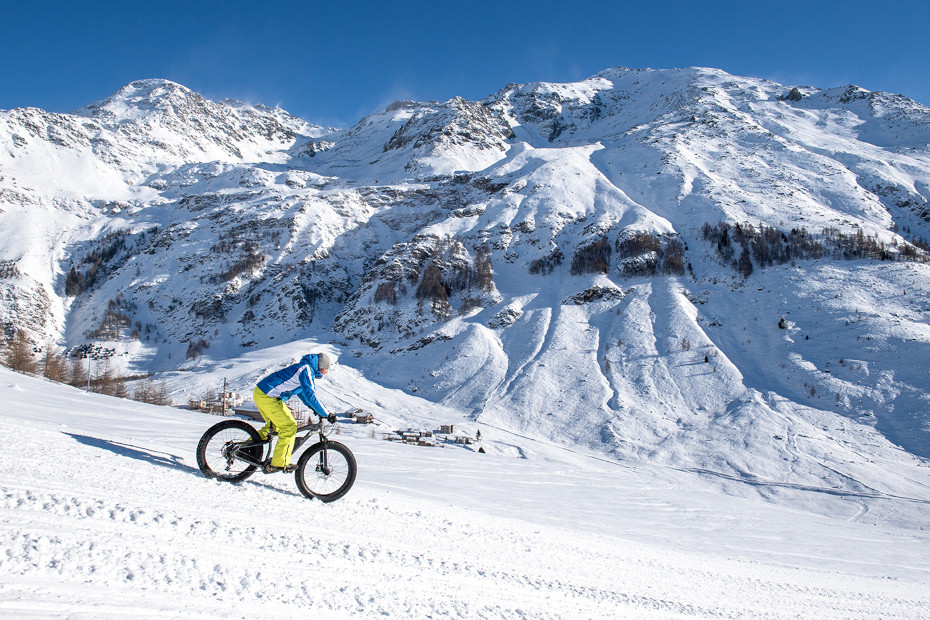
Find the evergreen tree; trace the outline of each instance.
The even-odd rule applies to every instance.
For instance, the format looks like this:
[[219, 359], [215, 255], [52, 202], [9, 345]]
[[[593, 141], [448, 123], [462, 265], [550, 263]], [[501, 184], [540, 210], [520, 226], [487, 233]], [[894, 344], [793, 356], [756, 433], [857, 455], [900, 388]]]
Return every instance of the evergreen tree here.
[[76, 270], [75, 266], [72, 266], [66, 277], [65, 290], [67, 296], [77, 296], [84, 290], [84, 276]]
[[45, 377], [53, 381], [61, 383], [65, 383], [69, 381], [71, 377], [71, 370], [68, 365], [67, 361], [56, 349], [53, 344], [50, 343], [45, 346], [45, 352], [42, 361], [42, 372]]
[[753, 265], [748, 251], [744, 248], [740, 256], [737, 267], [738, 271], [747, 279], [753, 272]]
[[132, 399], [140, 402], [151, 403], [153, 398], [153, 382], [149, 378], [138, 383], [133, 390]]
[[86, 363], [83, 359], [77, 358], [72, 358], [70, 364], [70, 376], [68, 383], [73, 386], [83, 389], [87, 387], [88, 379], [88, 375], [86, 367]]
[[127, 399], [130, 397], [130, 393], [123, 377], [123, 376], [117, 374], [114, 378], [113, 385], [113, 395], [117, 397]]
[[33, 353], [33, 347], [29, 340], [25, 331], [21, 329], [17, 329], [14, 334], [13, 340], [6, 349], [5, 364], [13, 370], [18, 372], [36, 374], [38, 371], [38, 366]]
[[479, 289], [484, 292], [491, 292], [494, 290], [493, 277], [493, 270], [489, 251], [487, 247], [483, 247], [477, 253], [475, 257], [475, 268]]
[[172, 401], [168, 387], [167, 382], [164, 380], [155, 385], [152, 402], [157, 405], [168, 406], [172, 406]]
[[[167, 384], [164, 380], [157, 383], [150, 379], [145, 379], [137, 384], [133, 392], [132, 398], [137, 401], [152, 404], [166, 406], [171, 406], [172, 402]], [[215, 399], [211, 392], [210, 399]]]
[[115, 371], [110, 363], [109, 357], [104, 362], [104, 367], [103, 372], [97, 382], [97, 387], [95, 391], [108, 395], [126, 398], [130, 395], [125, 384], [125, 380]]

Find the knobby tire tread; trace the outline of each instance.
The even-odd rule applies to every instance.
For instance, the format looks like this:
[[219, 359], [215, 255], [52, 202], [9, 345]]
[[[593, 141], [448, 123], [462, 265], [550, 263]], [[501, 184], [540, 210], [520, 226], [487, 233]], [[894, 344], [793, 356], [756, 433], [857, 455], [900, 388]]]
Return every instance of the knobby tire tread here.
[[[257, 466], [249, 464], [239, 473], [232, 475], [225, 475], [211, 467], [211, 462], [218, 463], [218, 452], [222, 445], [222, 441], [211, 443], [214, 438], [224, 432], [230, 431], [229, 436], [235, 435], [235, 431], [241, 431], [254, 441], [260, 441], [261, 437], [253, 426], [241, 420], [225, 420], [209, 428], [200, 439], [197, 449], [197, 463], [202, 473], [207, 477], [229, 482], [238, 482], [244, 480], [250, 476], [257, 470]], [[255, 460], [260, 460], [264, 449], [260, 446], [252, 449]], [[246, 465], [246, 461], [235, 461], [244, 465]], [[243, 436], [239, 441], [245, 441], [247, 437]], [[208, 455], [208, 450], [212, 451]]]
[[326, 451], [343, 456], [344, 460], [333, 464], [337, 466], [346, 468], [346, 478], [338, 487], [328, 492], [319, 492], [319, 487], [316, 483], [324, 480], [317, 475], [315, 468], [319, 460], [319, 452], [324, 448], [322, 443], [316, 444], [306, 450], [300, 457], [295, 474], [296, 483], [302, 494], [309, 498], [314, 498], [324, 502], [331, 502], [341, 498], [350, 490], [355, 481], [357, 473], [357, 464], [354, 456], [347, 446], [338, 442], [326, 441]]

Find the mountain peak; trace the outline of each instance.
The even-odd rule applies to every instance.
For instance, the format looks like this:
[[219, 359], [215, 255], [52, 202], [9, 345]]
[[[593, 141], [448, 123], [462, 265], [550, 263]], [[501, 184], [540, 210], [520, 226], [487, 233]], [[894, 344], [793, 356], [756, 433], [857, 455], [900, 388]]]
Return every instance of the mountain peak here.
[[91, 104], [75, 111], [77, 115], [90, 116], [103, 120], [119, 122], [136, 119], [151, 113], [179, 115], [184, 111], [194, 108], [202, 108], [211, 103], [197, 93], [181, 85], [166, 79], [144, 79], [134, 81], [121, 88], [103, 100]]
[[117, 91], [114, 96], [119, 95], [126, 96], [132, 94], [143, 94], [147, 97], [153, 98], [160, 97], [173, 92], [188, 94], [193, 93], [192, 90], [180, 84], [167, 79], [159, 78], [150, 78], [146, 79], [135, 80], [131, 82]]

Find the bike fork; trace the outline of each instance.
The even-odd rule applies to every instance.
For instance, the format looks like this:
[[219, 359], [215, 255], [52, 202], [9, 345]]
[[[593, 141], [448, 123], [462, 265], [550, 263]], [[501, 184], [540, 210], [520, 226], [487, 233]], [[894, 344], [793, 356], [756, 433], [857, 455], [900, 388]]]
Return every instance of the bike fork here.
[[317, 467], [317, 470], [325, 475], [330, 476], [330, 471], [328, 465], [328, 452], [325, 440], [320, 451], [320, 461]]

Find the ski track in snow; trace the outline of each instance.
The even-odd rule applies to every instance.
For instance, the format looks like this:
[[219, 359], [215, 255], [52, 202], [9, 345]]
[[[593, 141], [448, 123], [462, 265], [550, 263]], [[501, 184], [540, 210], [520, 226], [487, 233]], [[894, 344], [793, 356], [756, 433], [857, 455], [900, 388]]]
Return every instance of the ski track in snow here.
[[[492, 457], [459, 450], [413, 448], [353, 435], [349, 426], [341, 438], [356, 452], [360, 465], [359, 481], [345, 498], [328, 505], [301, 497], [291, 477], [257, 475], [236, 486], [207, 479], [195, 468], [194, 451], [199, 435], [219, 418], [82, 394], [2, 370], [0, 428], [4, 448], [0, 453], [0, 616], [23, 618], [261, 618], [285, 615], [306, 617], [621, 618], [921, 618], [930, 610], [926, 535], [830, 520], [753, 501], [672, 488], [678, 481], [624, 468], [622, 475], [591, 465], [580, 471], [554, 463]], [[54, 392], [53, 405], [39, 403], [38, 390]], [[793, 528], [803, 528], [793, 540], [781, 539]]]

